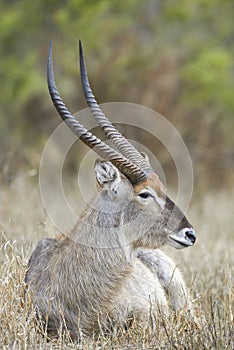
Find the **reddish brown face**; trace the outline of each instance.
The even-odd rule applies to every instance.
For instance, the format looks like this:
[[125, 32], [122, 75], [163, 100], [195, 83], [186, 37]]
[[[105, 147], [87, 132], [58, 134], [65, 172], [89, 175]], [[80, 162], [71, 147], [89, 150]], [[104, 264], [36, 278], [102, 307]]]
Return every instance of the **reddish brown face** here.
[[179, 249], [191, 246], [195, 243], [196, 239], [196, 235], [194, 230], [192, 226], [183, 213], [175, 203], [165, 194], [165, 190], [164, 186], [155, 173], [149, 175], [148, 179], [142, 182], [134, 187], [134, 193], [136, 197], [140, 197], [140, 201], [145, 202], [145, 206], [147, 206], [147, 202], [151, 202], [147, 209], [152, 211], [154, 207], [153, 203], [154, 201], [160, 211], [160, 229], [168, 233], [168, 238], [167, 243], [177, 249]]
[[150, 187], [151, 188], [156, 192], [158, 197], [164, 199], [165, 199], [165, 189], [163, 184], [155, 173], [151, 173], [147, 179], [134, 187], [134, 192], [137, 193], [141, 192], [144, 188]]

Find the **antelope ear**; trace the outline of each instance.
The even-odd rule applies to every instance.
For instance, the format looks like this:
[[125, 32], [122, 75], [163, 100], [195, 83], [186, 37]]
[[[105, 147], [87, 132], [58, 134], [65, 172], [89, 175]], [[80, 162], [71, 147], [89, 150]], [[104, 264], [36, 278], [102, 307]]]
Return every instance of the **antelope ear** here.
[[101, 187], [103, 187], [111, 190], [115, 192], [116, 194], [117, 185], [120, 183], [121, 179], [120, 173], [116, 167], [110, 162], [109, 161], [105, 161], [97, 160], [95, 164], [95, 172], [97, 181]]

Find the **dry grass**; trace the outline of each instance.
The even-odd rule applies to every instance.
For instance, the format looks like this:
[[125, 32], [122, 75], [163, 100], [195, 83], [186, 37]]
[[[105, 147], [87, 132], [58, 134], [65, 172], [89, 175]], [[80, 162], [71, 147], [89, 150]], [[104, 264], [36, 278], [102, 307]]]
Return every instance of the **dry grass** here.
[[1, 189], [0, 218], [1, 239], [0, 294], [0, 349], [71, 349], [75, 348], [90, 349], [209, 349], [234, 349], [233, 312], [234, 297], [233, 292], [233, 221], [232, 204], [233, 193], [215, 193], [204, 196], [201, 201], [191, 207], [189, 216], [195, 227], [198, 234], [198, 241], [193, 248], [182, 251], [177, 251], [166, 248], [167, 253], [176, 260], [184, 273], [187, 282], [191, 287], [191, 292], [194, 298], [194, 302], [197, 306], [197, 311], [200, 327], [186, 321], [184, 314], [176, 318], [172, 316], [159, 324], [154, 334], [145, 333], [136, 325], [126, 333], [121, 335], [116, 339], [110, 339], [102, 337], [96, 340], [87, 340], [81, 345], [74, 344], [65, 334], [58, 339], [50, 339], [40, 333], [40, 324], [35, 324], [30, 302], [24, 302], [24, 275], [28, 258], [38, 240], [45, 236], [52, 235], [53, 228], [42, 208], [37, 184], [32, 182], [31, 178], [24, 176], [16, 179], [10, 188]]

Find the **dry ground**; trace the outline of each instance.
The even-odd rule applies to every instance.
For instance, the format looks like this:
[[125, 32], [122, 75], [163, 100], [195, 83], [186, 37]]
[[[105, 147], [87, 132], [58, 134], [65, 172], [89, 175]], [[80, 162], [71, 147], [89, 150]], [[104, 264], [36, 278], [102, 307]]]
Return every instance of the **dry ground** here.
[[196, 245], [188, 250], [176, 251], [171, 248], [165, 249], [170, 256], [174, 258], [183, 272], [188, 285], [190, 286], [200, 323], [200, 328], [187, 322], [183, 316], [175, 318], [171, 316], [169, 320], [164, 320], [153, 335], [145, 333], [136, 325], [130, 330], [116, 339], [109, 339], [102, 337], [96, 340], [86, 340], [82, 346], [75, 344], [66, 336], [62, 336], [58, 339], [50, 339], [40, 334], [40, 327], [33, 322], [33, 313], [30, 309], [30, 305], [24, 302], [24, 274], [28, 259], [38, 240], [45, 236], [52, 236], [55, 230], [43, 210], [36, 180], [24, 174], [16, 179], [10, 187], [1, 189], [0, 206], [1, 255], [0, 276], [0, 349], [73, 349], [77, 348], [92, 349], [204, 349], [234, 349], [233, 308], [234, 301], [233, 288], [233, 262], [234, 258], [233, 245], [234, 241], [233, 214], [233, 192], [220, 192], [207, 194], [192, 204], [188, 215], [198, 234], [198, 239]]

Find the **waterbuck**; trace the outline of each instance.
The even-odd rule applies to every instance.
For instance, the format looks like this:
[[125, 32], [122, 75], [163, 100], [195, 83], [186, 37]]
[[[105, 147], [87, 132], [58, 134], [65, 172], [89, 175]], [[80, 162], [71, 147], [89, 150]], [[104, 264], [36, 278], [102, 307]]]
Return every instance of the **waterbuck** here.
[[178, 249], [192, 246], [195, 242], [196, 237], [194, 229], [182, 212], [166, 194], [162, 183], [150, 164], [146, 155], [139, 152], [108, 120], [97, 103], [90, 87], [83, 56], [82, 46], [79, 42], [81, 82], [86, 100], [98, 124], [114, 147], [103, 142], [85, 128], [69, 111], [62, 100], [55, 85], [52, 58], [52, 43], [49, 50], [47, 70], [48, 87], [52, 101], [61, 117], [69, 127], [82, 141], [96, 152], [103, 160], [96, 160], [95, 169], [96, 177], [99, 188], [98, 194], [91, 204], [87, 206], [73, 230], [67, 234], [58, 236], [54, 239], [46, 238], [39, 242], [30, 259], [25, 279], [37, 314], [44, 323], [48, 330], [66, 329], [75, 337], [92, 334], [102, 327], [106, 329], [114, 329], [116, 325], [126, 325], [128, 320], [134, 318], [147, 326], [152, 312], [157, 316], [162, 312], [166, 313], [169, 306], [176, 310], [183, 308], [187, 298], [187, 291], [183, 278], [173, 262], [159, 248], [166, 243]]

